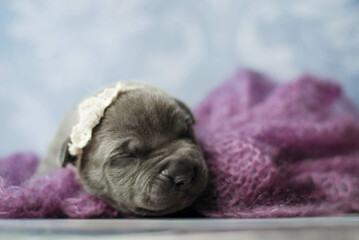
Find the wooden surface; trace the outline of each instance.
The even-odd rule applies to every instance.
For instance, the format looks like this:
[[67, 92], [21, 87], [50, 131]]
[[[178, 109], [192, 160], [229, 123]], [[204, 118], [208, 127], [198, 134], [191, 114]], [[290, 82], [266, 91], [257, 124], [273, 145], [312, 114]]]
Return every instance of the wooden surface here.
[[104, 239], [134, 239], [214, 239], [218, 240], [241, 239], [257, 240], [286, 239], [294, 240], [299, 239], [334, 239], [338, 240], [343, 239], [359, 239], [359, 216], [350, 216], [348, 217], [304, 218], [278, 219], [110, 219], [102, 220], [98, 219], [88, 220], [76, 220], [72, 219], [56, 220], [47, 219], [37, 220], [32, 219], [22, 220], [0, 220], [0, 240], [4, 239], [8, 240], [15, 239]]

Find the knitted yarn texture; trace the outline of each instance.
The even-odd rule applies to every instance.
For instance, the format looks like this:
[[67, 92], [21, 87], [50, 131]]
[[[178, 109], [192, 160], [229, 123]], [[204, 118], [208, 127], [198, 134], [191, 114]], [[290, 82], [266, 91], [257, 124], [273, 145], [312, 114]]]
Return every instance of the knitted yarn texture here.
[[210, 173], [208, 189], [194, 208], [205, 216], [218, 217], [280, 217], [333, 215], [359, 211], [359, 116], [357, 110], [346, 98], [339, 87], [330, 81], [309, 76], [303, 76], [286, 84], [278, 85], [259, 73], [241, 69], [237, 74], [209, 94], [194, 112], [197, 121], [196, 133], [203, 149]]

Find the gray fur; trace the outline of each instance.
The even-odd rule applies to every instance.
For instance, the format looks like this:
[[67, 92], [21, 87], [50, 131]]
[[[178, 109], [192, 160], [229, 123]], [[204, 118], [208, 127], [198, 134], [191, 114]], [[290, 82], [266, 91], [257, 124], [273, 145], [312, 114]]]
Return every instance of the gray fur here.
[[[76, 172], [81, 183], [86, 190], [109, 203], [121, 211], [143, 215], [156, 216], [176, 212], [192, 204], [205, 187], [207, 182], [207, 169], [201, 152], [196, 142], [192, 127], [194, 120], [192, 115], [185, 105], [169, 96], [162, 91], [152, 87], [149, 86], [120, 95], [119, 99], [106, 109], [105, 113], [99, 124], [93, 130], [93, 137], [85, 148], [81, 162], [77, 164]], [[50, 146], [49, 151], [39, 169], [39, 173], [42, 174], [59, 166], [59, 158], [62, 144], [69, 136], [73, 125], [77, 123], [77, 113], [75, 107], [65, 118]], [[181, 169], [185, 172], [194, 169], [195, 175], [189, 188], [185, 191], [180, 191], [174, 187], [168, 179], [163, 180], [162, 170], [169, 168], [170, 165]]]

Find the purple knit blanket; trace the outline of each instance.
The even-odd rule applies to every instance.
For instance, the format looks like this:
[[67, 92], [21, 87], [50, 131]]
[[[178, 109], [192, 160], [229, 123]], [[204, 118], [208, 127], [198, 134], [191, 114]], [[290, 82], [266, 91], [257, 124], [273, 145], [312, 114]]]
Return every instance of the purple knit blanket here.
[[[305, 75], [287, 84], [276, 84], [260, 74], [246, 70], [240, 70], [236, 75], [210, 93], [194, 111], [197, 121], [195, 129], [209, 167], [209, 184], [204, 193], [194, 205], [192, 211], [207, 217], [280, 217], [335, 215], [359, 211], [359, 115], [355, 108], [345, 97], [338, 86], [326, 80]], [[60, 169], [49, 175], [36, 179], [30, 179], [36, 168], [39, 160], [35, 155], [23, 153], [0, 159], [0, 218], [60, 217], [81, 218], [106, 217], [119, 217], [123, 216], [107, 204], [83, 191], [76, 181], [73, 173], [70, 168]]]

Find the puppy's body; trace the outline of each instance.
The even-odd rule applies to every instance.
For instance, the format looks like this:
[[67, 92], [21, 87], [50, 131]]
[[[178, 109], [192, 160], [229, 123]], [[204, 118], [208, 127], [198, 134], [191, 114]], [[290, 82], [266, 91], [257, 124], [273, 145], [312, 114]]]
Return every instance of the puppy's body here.
[[[76, 169], [80, 182], [86, 190], [108, 202], [123, 212], [129, 212], [141, 215], [161, 215], [175, 212], [189, 206], [204, 189], [207, 181], [207, 169], [192, 130], [193, 118], [191, 114], [184, 104], [172, 98], [159, 89], [147, 86], [120, 95], [118, 99], [107, 108], [101, 121], [92, 131], [92, 138], [83, 150], [82, 160], [76, 163]], [[69, 137], [73, 126], [79, 121], [77, 107], [69, 112], [62, 123], [39, 170], [40, 174], [59, 167], [62, 147]]]

